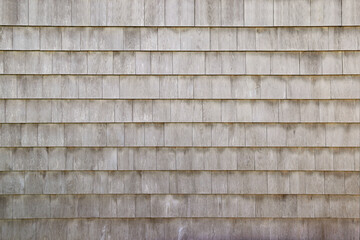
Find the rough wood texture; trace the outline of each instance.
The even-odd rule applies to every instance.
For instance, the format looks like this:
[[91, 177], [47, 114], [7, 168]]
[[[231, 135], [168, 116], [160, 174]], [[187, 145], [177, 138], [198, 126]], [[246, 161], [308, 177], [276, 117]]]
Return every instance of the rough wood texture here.
[[356, 0], [0, 0], [0, 239], [360, 239], [360, 3]]

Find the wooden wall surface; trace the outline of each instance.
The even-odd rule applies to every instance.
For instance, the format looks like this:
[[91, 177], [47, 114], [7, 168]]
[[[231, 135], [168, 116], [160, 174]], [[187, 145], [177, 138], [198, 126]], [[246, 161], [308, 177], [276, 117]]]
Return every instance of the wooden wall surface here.
[[0, 0], [0, 239], [337, 239], [360, 239], [360, 1], [356, 0]]

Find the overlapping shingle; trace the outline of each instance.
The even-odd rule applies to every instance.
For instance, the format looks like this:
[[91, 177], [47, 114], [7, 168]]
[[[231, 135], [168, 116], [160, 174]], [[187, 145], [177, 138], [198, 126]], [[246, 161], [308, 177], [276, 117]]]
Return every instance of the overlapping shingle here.
[[354, 0], [195, 0], [0, 0], [0, 239], [111, 239], [268, 239], [358, 239], [360, 212], [360, 149], [359, 16], [359, 3]]

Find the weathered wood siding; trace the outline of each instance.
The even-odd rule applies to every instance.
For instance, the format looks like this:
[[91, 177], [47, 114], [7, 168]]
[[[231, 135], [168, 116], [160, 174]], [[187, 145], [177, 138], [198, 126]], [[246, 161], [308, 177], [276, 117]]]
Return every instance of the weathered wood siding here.
[[360, 1], [356, 0], [0, 0], [0, 239], [360, 239]]

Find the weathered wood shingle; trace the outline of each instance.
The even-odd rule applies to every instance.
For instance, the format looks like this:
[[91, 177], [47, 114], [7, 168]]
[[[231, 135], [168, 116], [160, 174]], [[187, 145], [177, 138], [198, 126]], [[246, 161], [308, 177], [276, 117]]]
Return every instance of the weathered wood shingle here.
[[359, 3], [355, 0], [66, 0], [0, 0], [0, 239], [302, 239], [360, 239], [360, 27]]

